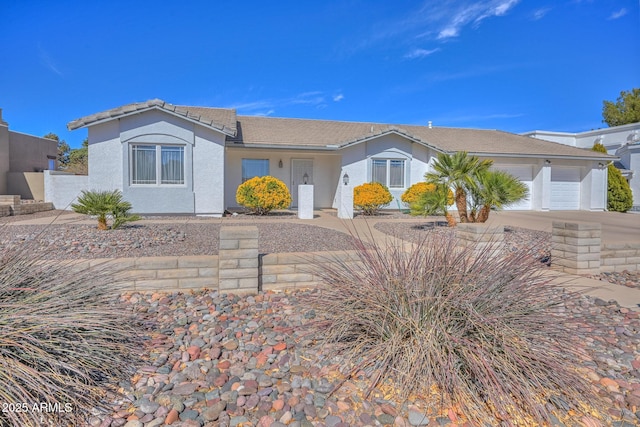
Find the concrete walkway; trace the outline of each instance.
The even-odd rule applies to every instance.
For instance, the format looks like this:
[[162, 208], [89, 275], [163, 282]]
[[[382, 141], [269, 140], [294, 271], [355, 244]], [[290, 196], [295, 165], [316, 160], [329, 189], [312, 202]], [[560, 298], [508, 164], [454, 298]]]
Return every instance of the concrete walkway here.
[[[597, 222], [602, 224], [602, 242], [607, 243], [640, 242], [640, 215], [605, 212], [565, 212], [561, 211], [547, 212], [504, 212], [491, 213], [488, 224], [513, 226], [551, 232], [552, 221]], [[140, 223], [169, 223], [208, 222], [232, 225], [277, 222], [292, 222], [313, 225], [343, 232], [371, 241], [381, 242], [392, 241], [392, 237], [377, 230], [375, 224], [382, 221], [424, 222], [425, 218], [390, 219], [383, 216], [367, 218], [358, 217], [353, 220], [341, 220], [332, 211], [325, 211], [315, 211], [313, 220], [300, 220], [294, 215], [252, 219], [234, 217], [197, 219], [188, 216], [163, 219], [161, 217], [140, 221]], [[640, 289], [630, 288], [581, 276], [574, 276], [558, 272], [555, 281], [573, 291], [581, 292], [607, 301], [615, 300], [623, 307], [640, 310]], [[96, 221], [85, 216], [73, 213], [65, 213], [57, 217], [49, 217], [31, 218], [27, 215], [24, 220], [15, 217], [10, 224], [21, 225], [70, 224], [95, 224]]]

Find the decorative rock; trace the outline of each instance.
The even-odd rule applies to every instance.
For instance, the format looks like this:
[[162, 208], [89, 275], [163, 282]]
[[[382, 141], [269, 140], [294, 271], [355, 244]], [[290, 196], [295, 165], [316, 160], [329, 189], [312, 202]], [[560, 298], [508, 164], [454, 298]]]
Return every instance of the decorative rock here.
[[171, 410], [170, 410], [166, 417], [165, 422], [166, 425], [170, 425], [177, 421], [179, 417], [179, 414], [177, 410], [173, 409]]
[[430, 420], [425, 414], [413, 408], [409, 410], [408, 417], [409, 424], [413, 426], [425, 426], [429, 424]]

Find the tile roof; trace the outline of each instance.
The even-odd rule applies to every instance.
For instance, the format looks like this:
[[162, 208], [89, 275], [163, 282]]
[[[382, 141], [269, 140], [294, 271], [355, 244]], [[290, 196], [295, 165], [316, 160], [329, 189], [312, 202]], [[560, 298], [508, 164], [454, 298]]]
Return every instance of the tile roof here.
[[236, 111], [232, 109], [179, 106], [167, 103], [159, 99], [148, 100], [150, 101], [129, 104], [102, 112], [83, 117], [69, 122], [67, 126], [69, 130], [73, 130], [125, 116], [153, 109], [160, 109], [196, 122], [229, 135], [235, 135], [237, 122], [236, 117]]
[[244, 116], [238, 116], [238, 132], [235, 137], [228, 137], [227, 142], [249, 146], [290, 147], [325, 149], [337, 149], [388, 133], [395, 133], [438, 150], [450, 153], [458, 151], [466, 151], [473, 154], [483, 155], [568, 157], [577, 158], [610, 159], [614, 157], [588, 150], [557, 143], [495, 130], [487, 130], [420, 126], [412, 125], [396, 125], [362, 122], [350, 122]]
[[616, 157], [584, 149], [539, 139], [496, 130], [487, 130], [373, 123], [250, 116], [236, 116], [236, 111], [232, 109], [172, 105], [161, 100], [155, 99], [146, 102], [130, 104], [75, 120], [67, 124], [70, 130], [76, 129], [119, 117], [152, 109], [160, 109], [191, 120], [223, 132], [227, 135], [227, 146], [234, 146], [336, 150], [389, 133], [394, 133], [442, 152], [466, 151], [472, 154], [492, 156], [523, 157], [557, 157], [602, 160], [612, 160]]

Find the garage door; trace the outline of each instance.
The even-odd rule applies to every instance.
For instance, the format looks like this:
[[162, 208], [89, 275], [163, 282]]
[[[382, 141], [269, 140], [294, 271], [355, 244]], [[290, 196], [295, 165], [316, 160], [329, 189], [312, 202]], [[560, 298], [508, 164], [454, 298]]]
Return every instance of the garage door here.
[[506, 207], [505, 210], [531, 210], [532, 204], [531, 202], [533, 194], [532, 192], [533, 188], [532, 182], [533, 178], [532, 170], [532, 166], [512, 165], [495, 165], [495, 168], [509, 173], [517, 178], [527, 186], [529, 190], [529, 194], [527, 198], [519, 202]]
[[580, 210], [580, 169], [567, 167], [551, 167], [551, 196], [550, 209], [555, 210]]

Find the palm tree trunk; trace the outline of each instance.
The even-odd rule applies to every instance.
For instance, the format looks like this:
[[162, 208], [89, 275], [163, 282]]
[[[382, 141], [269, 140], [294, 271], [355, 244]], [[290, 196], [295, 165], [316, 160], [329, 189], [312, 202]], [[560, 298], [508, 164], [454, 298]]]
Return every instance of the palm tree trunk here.
[[106, 217], [101, 215], [102, 216], [98, 216], [98, 229], [101, 230], [106, 230], [108, 229]]
[[455, 198], [456, 206], [458, 210], [458, 213], [460, 217], [460, 223], [464, 223], [468, 222], [466, 193], [461, 187], [457, 187], [455, 191]]
[[456, 221], [454, 216], [447, 212], [445, 212], [445, 217], [447, 221], [449, 227], [455, 227], [456, 225]]
[[490, 211], [490, 206], [486, 205], [484, 205], [480, 210], [477, 218], [477, 222], [484, 223], [488, 220], [489, 215]]

